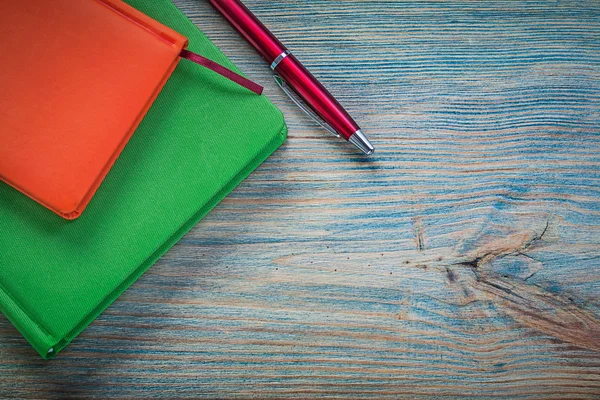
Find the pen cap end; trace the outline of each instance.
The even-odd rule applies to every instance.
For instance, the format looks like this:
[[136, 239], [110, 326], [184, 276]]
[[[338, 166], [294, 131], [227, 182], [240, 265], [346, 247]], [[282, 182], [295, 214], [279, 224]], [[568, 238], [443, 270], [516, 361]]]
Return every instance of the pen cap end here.
[[360, 150], [366, 155], [370, 155], [374, 153], [374, 147], [362, 132], [358, 130], [349, 138], [349, 142], [356, 146]]

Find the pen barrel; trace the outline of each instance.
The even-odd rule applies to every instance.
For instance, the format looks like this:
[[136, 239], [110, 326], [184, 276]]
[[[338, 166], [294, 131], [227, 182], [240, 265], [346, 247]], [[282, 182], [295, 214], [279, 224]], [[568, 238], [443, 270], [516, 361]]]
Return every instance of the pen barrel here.
[[298, 95], [304, 102], [328, 124], [343, 138], [347, 140], [356, 132], [360, 129], [358, 125], [334, 97], [291, 53], [281, 61], [277, 66], [275, 71]]
[[209, 0], [210, 4], [249, 42], [274, 69], [311, 109], [336, 131], [341, 137], [347, 140], [360, 129], [357, 124], [329, 92], [293, 55], [286, 53], [287, 49], [245, 6], [240, 0]]
[[270, 65], [279, 55], [286, 51], [285, 47], [245, 6], [240, 0], [209, 0], [210, 4], [249, 42]]

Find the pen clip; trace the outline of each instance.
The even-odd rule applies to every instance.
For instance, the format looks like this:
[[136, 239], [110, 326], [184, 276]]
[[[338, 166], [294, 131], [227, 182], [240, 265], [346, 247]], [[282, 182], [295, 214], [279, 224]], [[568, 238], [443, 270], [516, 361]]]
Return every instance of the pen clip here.
[[297, 94], [279, 75], [275, 74], [274, 79], [278, 85], [290, 98], [295, 104], [299, 107], [308, 115], [312, 118], [320, 125], [335, 136], [340, 138], [340, 135], [326, 122], [316, 114], [313, 110], [309, 108], [306, 104]]

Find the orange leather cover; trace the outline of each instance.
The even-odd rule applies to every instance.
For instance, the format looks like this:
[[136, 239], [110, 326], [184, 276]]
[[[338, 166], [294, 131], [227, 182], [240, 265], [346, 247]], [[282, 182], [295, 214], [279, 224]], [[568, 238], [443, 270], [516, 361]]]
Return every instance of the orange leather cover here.
[[0, 179], [67, 219], [77, 218], [85, 208], [178, 63], [181, 50], [187, 46], [186, 38], [119, 0], [20, 0], [16, 1], [0, 1], [0, 101]]

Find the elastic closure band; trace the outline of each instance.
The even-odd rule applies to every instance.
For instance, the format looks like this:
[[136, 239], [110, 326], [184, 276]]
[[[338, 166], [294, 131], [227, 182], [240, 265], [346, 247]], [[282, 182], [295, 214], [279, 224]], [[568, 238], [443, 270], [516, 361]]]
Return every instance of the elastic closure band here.
[[261, 95], [263, 91], [263, 87], [236, 73], [207, 58], [187, 50], [182, 50], [180, 54], [181, 57], [207, 68], [230, 80], [247, 89], [259, 95]]

